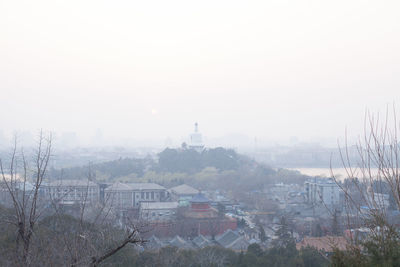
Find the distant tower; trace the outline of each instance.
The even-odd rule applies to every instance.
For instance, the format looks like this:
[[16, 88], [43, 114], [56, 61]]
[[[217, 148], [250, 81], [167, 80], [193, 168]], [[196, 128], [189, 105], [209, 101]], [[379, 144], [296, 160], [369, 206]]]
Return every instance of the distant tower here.
[[196, 121], [195, 125], [194, 134], [193, 132], [190, 136], [190, 140], [189, 149], [193, 149], [200, 153], [203, 151], [204, 147], [203, 141], [202, 140], [202, 136], [200, 132], [199, 134], [198, 128], [198, 124]]

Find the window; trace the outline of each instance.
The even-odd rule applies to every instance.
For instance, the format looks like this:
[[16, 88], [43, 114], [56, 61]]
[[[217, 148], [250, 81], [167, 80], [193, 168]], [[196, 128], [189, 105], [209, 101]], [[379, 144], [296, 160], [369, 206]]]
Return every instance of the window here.
[[149, 194], [150, 196], [149, 192], [146, 192], [146, 199], [149, 199]]
[[154, 192], [151, 192], [151, 199], [154, 200]]
[[144, 199], [144, 192], [141, 192], [141, 199]]

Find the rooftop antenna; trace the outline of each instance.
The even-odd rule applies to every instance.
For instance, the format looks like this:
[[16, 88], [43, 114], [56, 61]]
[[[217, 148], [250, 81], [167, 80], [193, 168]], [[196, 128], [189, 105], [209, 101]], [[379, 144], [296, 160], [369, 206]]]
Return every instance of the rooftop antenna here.
[[198, 123], [196, 121], [195, 126], [195, 131], [197, 134], [198, 130]]

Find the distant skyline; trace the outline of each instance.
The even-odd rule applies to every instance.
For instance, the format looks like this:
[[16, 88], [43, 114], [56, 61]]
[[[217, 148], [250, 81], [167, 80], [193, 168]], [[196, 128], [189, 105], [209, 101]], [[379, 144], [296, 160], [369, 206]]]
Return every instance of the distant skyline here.
[[180, 0], [162, 1], [71, 1], [53, 0], [25, 1], [0, 1], [0, 132], [9, 137], [13, 131], [35, 133], [41, 128], [55, 132], [58, 137], [76, 132], [80, 143], [90, 143], [94, 135], [108, 142], [135, 140], [140, 144], [164, 143], [168, 137], [176, 143], [188, 136], [197, 121], [205, 138], [214, 140], [226, 136], [258, 141], [260, 145], [271, 143], [290, 143], [294, 136], [298, 141], [331, 144], [338, 138], [343, 138], [346, 126], [351, 137], [361, 134], [365, 109], [384, 114], [387, 106], [396, 103], [400, 111], [400, 7], [398, 1], [241, 1], [210, 1], [193, 2]]

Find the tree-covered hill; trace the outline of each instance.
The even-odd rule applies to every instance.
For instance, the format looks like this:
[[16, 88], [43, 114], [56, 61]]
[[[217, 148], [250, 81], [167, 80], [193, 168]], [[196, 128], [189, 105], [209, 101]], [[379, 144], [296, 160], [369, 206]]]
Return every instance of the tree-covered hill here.
[[187, 183], [202, 189], [223, 189], [233, 191], [246, 191], [261, 190], [265, 184], [280, 183], [297, 183], [302, 184], [307, 177], [297, 172], [283, 169], [276, 170], [257, 162], [230, 149], [221, 148], [207, 149], [200, 153], [190, 149], [173, 149], [167, 148], [158, 154], [158, 159], [154, 159], [149, 157], [144, 159], [125, 158], [112, 161], [71, 168], [50, 170], [49, 174], [50, 179], [83, 179], [88, 177], [90, 171], [92, 180], [111, 182], [117, 181], [126, 182], [153, 182], [161, 184], [167, 187], [178, 185], [183, 183]]
[[178, 172], [193, 173], [198, 172], [207, 167], [213, 167], [220, 171], [230, 170], [234, 170], [238, 169], [245, 159], [240, 156], [232, 149], [225, 149], [221, 147], [211, 149], [207, 149], [200, 153], [192, 149], [172, 149], [168, 148], [158, 154], [159, 158], [156, 168], [157, 171], [172, 172]]

